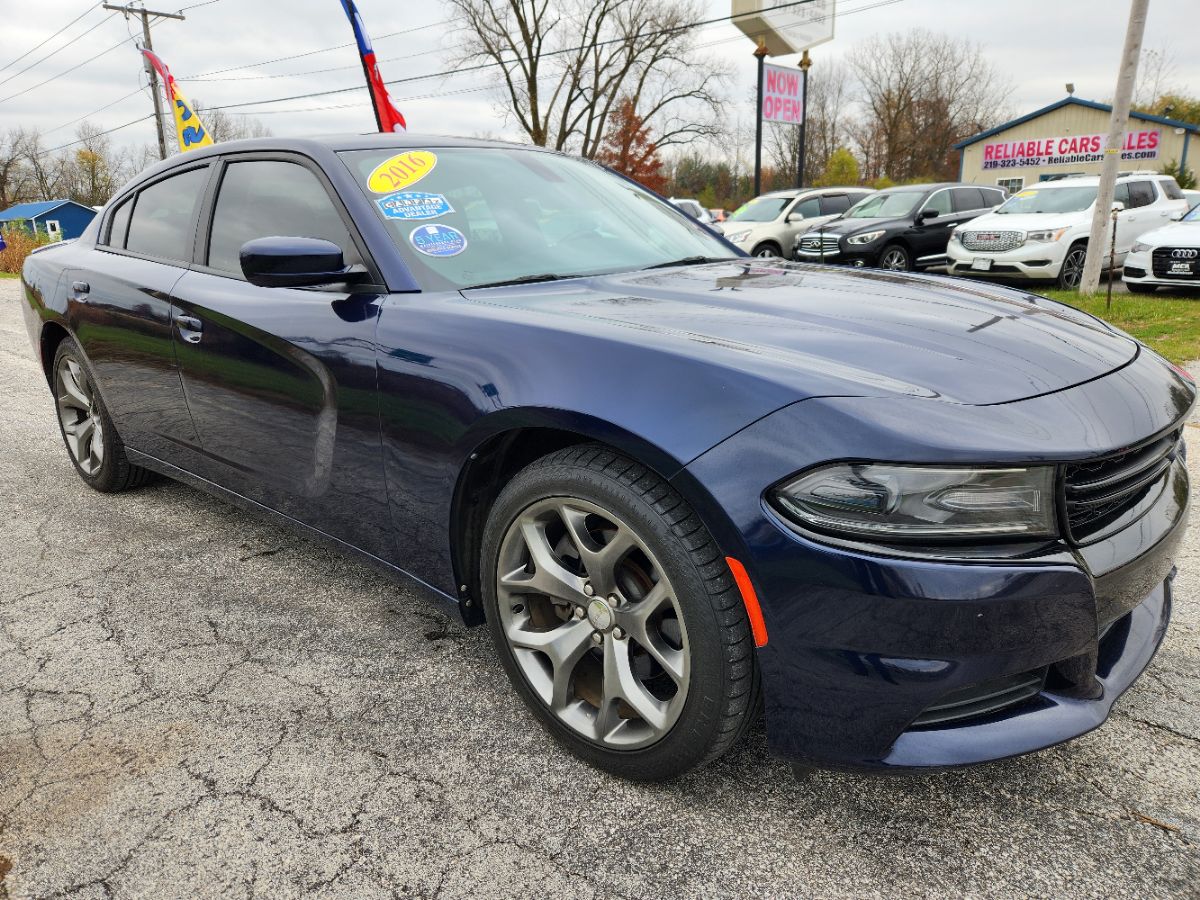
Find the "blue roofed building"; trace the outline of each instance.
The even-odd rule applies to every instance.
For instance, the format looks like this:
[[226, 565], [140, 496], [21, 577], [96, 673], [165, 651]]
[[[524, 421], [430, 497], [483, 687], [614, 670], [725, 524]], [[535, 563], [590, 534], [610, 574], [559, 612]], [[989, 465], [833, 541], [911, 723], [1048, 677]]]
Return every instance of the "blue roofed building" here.
[[95, 209], [75, 201], [63, 199], [59, 200], [31, 202], [18, 204], [0, 212], [0, 229], [7, 230], [22, 222], [36, 233], [58, 239], [73, 239], [79, 237], [97, 214]]

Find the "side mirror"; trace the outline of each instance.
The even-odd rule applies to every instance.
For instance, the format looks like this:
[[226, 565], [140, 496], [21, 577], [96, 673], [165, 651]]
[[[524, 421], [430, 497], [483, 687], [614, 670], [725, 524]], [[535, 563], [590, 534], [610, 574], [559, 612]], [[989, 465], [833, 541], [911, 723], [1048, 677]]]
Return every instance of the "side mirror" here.
[[1177, 212], [1170, 215], [1170, 221], [1181, 221], [1186, 213], [1182, 212]]
[[331, 242], [319, 239], [300, 237], [264, 237], [247, 242], [240, 250], [240, 260], [243, 273], [249, 283], [262, 287], [308, 287], [360, 281], [366, 272], [359, 267], [346, 267], [341, 247]]
[[937, 210], [933, 209], [923, 209], [918, 215], [918, 222], [922, 222], [927, 219], [937, 217], [939, 214]]
[[805, 216], [799, 212], [790, 212], [784, 221], [789, 224], [804, 220]]

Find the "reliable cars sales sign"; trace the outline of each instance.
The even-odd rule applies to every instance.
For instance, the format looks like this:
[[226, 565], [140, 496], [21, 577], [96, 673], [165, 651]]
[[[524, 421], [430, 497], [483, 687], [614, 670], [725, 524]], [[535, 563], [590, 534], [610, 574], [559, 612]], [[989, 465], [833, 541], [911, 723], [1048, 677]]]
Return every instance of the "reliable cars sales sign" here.
[[801, 70], [765, 64], [762, 100], [762, 120], [786, 124], [799, 125], [804, 121], [804, 88]]
[[[1107, 134], [1091, 134], [1016, 141], [986, 143], [983, 148], [983, 170], [1092, 163], [1103, 161]], [[1147, 131], [1125, 132], [1120, 158], [1125, 161], [1158, 159], [1160, 131]]]

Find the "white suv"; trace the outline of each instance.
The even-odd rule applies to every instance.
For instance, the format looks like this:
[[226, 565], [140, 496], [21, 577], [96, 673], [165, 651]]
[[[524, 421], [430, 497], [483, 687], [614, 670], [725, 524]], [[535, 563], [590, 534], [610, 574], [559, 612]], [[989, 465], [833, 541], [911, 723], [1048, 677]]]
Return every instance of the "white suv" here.
[[[1013, 196], [993, 212], [975, 219], [952, 232], [948, 246], [949, 274], [1054, 280], [1063, 288], [1076, 288], [1081, 278], [1099, 180], [1096, 176], [1081, 176], [1034, 184]], [[1118, 206], [1115, 265], [1119, 267], [1136, 239], [1184, 213], [1188, 206], [1178, 185], [1172, 177], [1158, 174], [1138, 174], [1118, 177], [1114, 199]]]
[[791, 253], [796, 238], [800, 233], [833, 220], [874, 191], [868, 188], [854, 187], [832, 187], [826, 188], [778, 191], [762, 195], [743, 205], [722, 223], [722, 229], [727, 240], [754, 256], [767, 257], [779, 257]]

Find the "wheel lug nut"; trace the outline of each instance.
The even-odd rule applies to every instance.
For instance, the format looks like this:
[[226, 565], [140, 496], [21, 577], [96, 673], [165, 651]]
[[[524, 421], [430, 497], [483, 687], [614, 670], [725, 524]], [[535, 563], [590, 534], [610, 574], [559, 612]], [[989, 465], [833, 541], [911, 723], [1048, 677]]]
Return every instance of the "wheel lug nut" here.
[[573, 614], [575, 619], [580, 619], [584, 618], [586, 614], [584, 609], [581, 607], [576, 607]]
[[583, 588], [583, 592], [588, 596], [594, 596], [595, 592], [595, 588], [589, 583], [585, 583]]
[[614, 638], [619, 640], [624, 638], [625, 635], [622, 629], [618, 627], [613, 629], [612, 634]]
[[602, 634], [598, 632], [594, 632], [592, 636], [592, 642], [598, 645], [603, 643], [603, 639]]
[[616, 606], [620, 605], [621, 601], [618, 595], [613, 594], [606, 599], [610, 606]]

